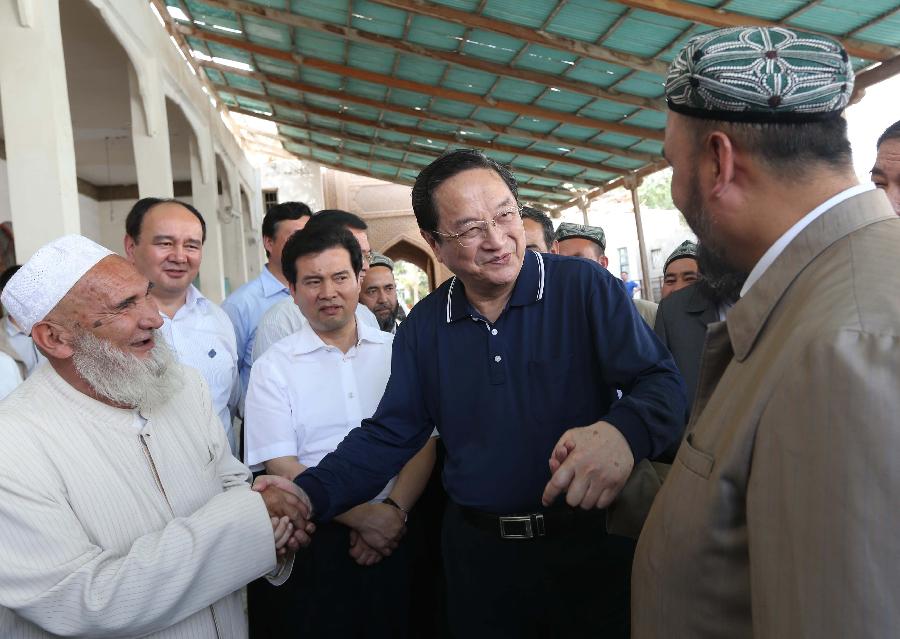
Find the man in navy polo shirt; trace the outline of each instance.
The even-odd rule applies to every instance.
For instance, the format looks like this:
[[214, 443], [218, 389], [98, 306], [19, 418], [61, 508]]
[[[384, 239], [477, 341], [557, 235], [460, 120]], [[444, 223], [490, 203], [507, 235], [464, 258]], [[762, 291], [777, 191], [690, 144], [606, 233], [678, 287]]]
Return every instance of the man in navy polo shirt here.
[[448, 618], [454, 637], [626, 636], [627, 582], [632, 542], [606, 533], [604, 511], [625, 483], [636, 461], [662, 453], [680, 434], [685, 410], [685, 387], [668, 352], [638, 315], [621, 282], [596, 263], [526, 250], [515, 181], [509, 171], [477, 151], [461, 149], [442, 156], [420, 172], [411, 196], [418, 225], [437, 258], [457, 275], [416, 305], [398, 331], [393, 348], [392, 375], [376, 414], [347, 436], [336, 451], [296, 478], [299, 494], [311, 502], [314, 517], [323, 521], [372, 497], [422, 446], [436, 425], [447, 449], [443, 478], [450, 501], [444, 521], [443, 541], [448, 597]]

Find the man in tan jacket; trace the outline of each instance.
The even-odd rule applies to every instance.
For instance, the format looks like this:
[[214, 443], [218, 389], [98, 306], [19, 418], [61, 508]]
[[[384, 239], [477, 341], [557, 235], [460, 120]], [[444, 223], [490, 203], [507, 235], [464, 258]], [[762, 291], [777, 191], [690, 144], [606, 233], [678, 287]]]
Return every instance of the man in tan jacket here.
[[[296, 500], [268, 490], [261, 495], [249, 490], [249, 471], [232, 456], [204, 381], [194, 370], [179, 365], [157, 330], [162, 322], [145, 278], [124, 260], [81, 236], [66, 236], [39, 249], [5, 287], [1, 300], [49, 360], [0, 404], [0, 508], [0, 635], [5, 639], [33, 639], [59, 635], [105, 637], [242, 638], [248, 633], [239, 591], [244, 584], [266, 573], [278, 577], [276, 555], [296, 532], [298, 541], [307, 541]], [[293, 516], [299, 529], [294, 532], [285, 514]]]
[[900, 627], [900, 514], [897, 507], [900, 476], [900, 277], [895, 266], [900, 239], [900, 224], [883, 193], [857, 184], [841, 112], [852, 94], [853, 76], [846, 52], [832, 40], [783, 28], [736, 28], [709, 32], [691, 41], [672, 64], [665, 88], [670, 108], [664, 151], [673, 168], [672, 195], [701, 241], [737, 269], [750, 273], [739, 300], [722, 321], [710, 327], [687, 435], [643, 529], [633, 567], [632, 637], [713, 638], [894, 637]]

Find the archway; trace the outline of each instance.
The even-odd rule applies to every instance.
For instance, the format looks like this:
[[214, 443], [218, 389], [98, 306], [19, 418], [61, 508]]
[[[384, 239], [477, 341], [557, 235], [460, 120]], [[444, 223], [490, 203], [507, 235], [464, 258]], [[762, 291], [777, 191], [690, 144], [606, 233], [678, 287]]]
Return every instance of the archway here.
[[425, 249], [405, 236], [401, 236], [388, 245], [382, 252], [396, 262], [397, 261], [403, 261], [412, 264], [424, 273], [427, 279], [428, 291], [434, 290], [436, 286], [436, 266], [432, 257], [427, 253]]

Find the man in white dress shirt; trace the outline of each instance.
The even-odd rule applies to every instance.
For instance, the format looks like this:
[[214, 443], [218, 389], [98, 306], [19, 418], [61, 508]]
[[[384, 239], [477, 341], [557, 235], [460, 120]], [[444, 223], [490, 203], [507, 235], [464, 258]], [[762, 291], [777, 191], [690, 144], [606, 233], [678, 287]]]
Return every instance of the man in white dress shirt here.
[[262, 574], [277, 575], [276, 551], [288, 542], [293, 530], [284, 515], [290, 514], [300, 527], [297, 542], [308, 541], [300, 502], [268, 491], [260, 495], [250, 491], [248, 470], [232, 457], [202, 378], [195, 370], [179, 365], [156, 329], [163, 325], [148, 283], [127, 261], [81, 236], [69, 235], [40, 248], [3, 291], [2, 301], [49, 360], [0, 404], [0, 477], [0, 637], [7, 639], [42, 639], [59, 636], [242, 639], [247, 633], [239, 589]]
[[[304, 328], [308, 323], [292, 298], [286, 298], [273, 305], [260, 319], [252, 352], [252, 357], [254, 362], [272, 345], [281, 339]], [[370, 259], [373, 255], [366, 232], [367, 224], [359, 217], [349, 212], [335, 209], [318, 211], [307, 224], [308, 228], [314, 229], [322, 227], [345, 228], [350, 231], [360, 246], [363, 258], [360, 282], [364, 279], [368, 269]], [[374, 314], [364, 305], [360, 304], [356, 310], [357, 320], [378, 329], [379, 323]]]
[[[292, 479], [336, 448], [346, 434], [375, 412], [390, 375], [392, 335], [356, 321], [362, 257], [358, 241], [344, 228], [313, 227], [312, 221], [305, 230], [293, 236], [284, 247], [283, 268], [296, 303], [308, 321], [309, 326], [275, 343], [253, 366], [246, 402], [246, 452], [249, 465], [264, 464], [268, 473]], [[402, 541], [407, 516], [424, 488], [434, 463], [435, 445], [432, 439], [371, 502], [358, 505], [318, 528], [314, 542], [297, 556], [295, 602], [280, 614], [295, 627], [297, 633], [312, 636], [404, 638], [409, 594], [407, 551]]]
[[206, 232], [203, 217], [192, 205], [174, 200], [143, 198], [135, 204], [126, 218], [125, 250], [129, 259], [152, 284], [151, 293], [159, 307], [163, 322], [161, 332], [181, 363], [197, 369], [207, 382], [215, 411], [221, 421], [232, 451], [237, 452], [236, 437], [232, 423], [233, 412], [240, 399], [237, 346], [233, 326], [224, 311], [204, 297], [192, 283], [199, 272]]

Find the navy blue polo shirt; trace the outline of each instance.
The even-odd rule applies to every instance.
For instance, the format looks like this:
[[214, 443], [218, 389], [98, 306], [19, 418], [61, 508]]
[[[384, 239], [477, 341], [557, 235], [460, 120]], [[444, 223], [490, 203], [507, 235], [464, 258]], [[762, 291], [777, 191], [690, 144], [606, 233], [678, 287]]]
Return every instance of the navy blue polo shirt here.
[[349, 433], [336, 450], [295, 479], [311, 498], [317, 519], [326, 520], [373, 497], [424, 444], [436, 425], [447, 451], [442, 480], [450, 498], [459, 504], [499, 514], [537, 510], [550, 473], [547, 460], [564, 431], [606, 419], [623, 433], [637, 461], [660, 454], [680, 436], [685, 414], [685, 387], [670, 354], [638, 314], [622, 283], [599, 265], [591, 261], [528, 251], [507, 306], [494, 324], [488, 321], [469, 304], [463, 283], [454, 277], [419, 302], [399, 328], [393, 346], [391, 378], [374, 416]]

